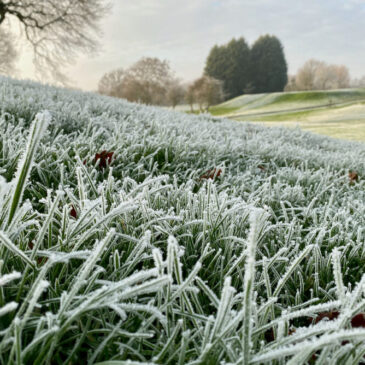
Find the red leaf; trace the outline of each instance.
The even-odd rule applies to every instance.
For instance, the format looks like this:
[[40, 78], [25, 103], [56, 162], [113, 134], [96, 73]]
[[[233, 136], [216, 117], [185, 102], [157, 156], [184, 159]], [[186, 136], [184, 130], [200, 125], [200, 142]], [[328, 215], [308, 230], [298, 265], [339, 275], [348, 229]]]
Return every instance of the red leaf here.
[[328, 320], [332, 320], [337, 319], [340, 313], [337, 311], [330, 311], [332, 312], [327, 312], [319, 313], [317, 317], [316, 318], [315, 323], [317, 323], [324, 319], [324, 318], [328, 318]]
[[349, 177], [350, 183], [354, 183], [354, 182], [358, 181], [359, 177], [357, 172], [353, 171], [349, 171], [348, 175]]
[[77, 212], [74, 206], [72, 204], [71, 207], [70, 214], [73, 218], [77, 219]]
[[[34, 245], [33, 241], [29, 241], [28, 244], [29, 249], [33, 250]], [[37, 260], [38, 265], [40, 265], [42, 262], [44, 258], [40, 257], [38, 257]], [[45, 258], [45, 262], [47, 262], [48, 258]]]
[[102, 169], [107, 167], [107, 165], [110, 165], [112, 161], [112, 159], [114, 152], [109, 152], [105, 150], [95, 154], [94, 163], [95, 163], [99, 160], [100, 160], [99, 164], [99, 168], [101, 168]]
[[351, 322], [351, 326], [354, 328], [361, 328], [359, 327], [365, 328], [365, 313], [359, 313], [352, 318]]
[[274, 341], [275, 340], [273, 328], [271, 328], [267, 330], [264, 334], [265, 340], [269, 343]]
[[212, 168], [214, 169], [209, 170], [204, 174], [201, 177], [200, 175], [200, 180], [205, 179], [213, 179], [213, 180], [221, 175], [222, 171], [223, 173], [222, 169]]

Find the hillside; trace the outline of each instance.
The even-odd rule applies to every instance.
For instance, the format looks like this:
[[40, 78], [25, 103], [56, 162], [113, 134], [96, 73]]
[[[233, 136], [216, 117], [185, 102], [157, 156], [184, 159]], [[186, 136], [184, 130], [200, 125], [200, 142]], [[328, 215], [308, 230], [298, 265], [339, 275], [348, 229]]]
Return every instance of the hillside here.
[[242, 121], [265, 122], [265, 124], [274, 126], [281, 125], [289, 127], [299, 125], [302, 129], [325, 135], [353, 140], [365, 141], [365, 89], [345, 89], [341, 90], [318, 91], [308, 92], [296, 92], [261, 94], [245, 95], [229, 100], [215, 107], [211, 108], [211, 114], [218, 116], [223, 116]]
[[2, 78], [0, 87], [0, 364], [78, 364], [81, 359], [89, 364], [117, 365], [154, 364], [271, 364], [275, 361], [288, 364], [325, 363], [358, 364], [365, 353], [364, 242], [365, 192], [365, 145], [323, 137], [296, 129], [274, 128], [200, 115], [189, 115], [158, 108], [142, 106], [107, 97]]

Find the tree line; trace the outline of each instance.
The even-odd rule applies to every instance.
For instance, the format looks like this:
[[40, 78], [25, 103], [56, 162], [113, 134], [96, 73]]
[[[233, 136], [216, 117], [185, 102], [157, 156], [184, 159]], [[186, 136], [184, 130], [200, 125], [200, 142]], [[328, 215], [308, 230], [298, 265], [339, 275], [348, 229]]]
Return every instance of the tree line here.
[[175, 77], [168, 62], [157, 58], [148, 57], [144, 57], [126, 69], [119, 68], [105, 74], [101, 79], [98, 86], [98, 91], [102, 94], [126, 99], [130, 101], [151, 105], [162, 105], [174, 107], [181, 102], [186, 102], [190, 104], [193, 112], [193, 105], [198, 105], [199, 111], [206, 111], [212, 105], [218, 103], [223, 100], [223, 89], [222, 82], [206, 75], [204, 75], [188, 85], [182, 84], [181, 80]]
[[[202, 111], [221, 101], [247, 93], [263, 93], [267, 92], [330, 89], [352, 87], [365, 87], [365, 77], [351, 81], [348, 67], [341, 65], [335, 65], [312, 59], [306, 62], [295, 75], [288, 77], [286, 60], [283, 47], [279, 39], [271, 34], [259, 37], [250, 47], [243, 37], [212, 47], [208, 55], [202, 77], [185, 86], [174, 74], [167, 61], [162, 61], [156, 58], [143, 58], [130, 67], [124, 70], [120, 68], [107, 73], [101, 78], [98, 89], [101, 93], [147, 104], [175, 106], [186, 101], [192, 108], [196, 106]], [[0, 74], [14, 74], [17, 60], [21, 51], [16, 45], [16, 39], [9, 25], [18, 23], [22, 31], [21, 33], [32, 47], [35, 65], [38, 73], [47, 79], [52, 79], [63, 83], [67, 82], [67, 76], [61, 68], [73, 61], [78, 53], [93, 52], [98, 48], [97, 36], [99, 22], [111, 7], [107, 0], [72, 1], [64, 0], [52, 0], [41, 2], [33, 0], [19, 1], [0, 0]]]
[[296, 75], [289, 77], [289, 81], [284, 90], [289, 91], [323, 90], [347, 88], [351, 86], [351, 82], [349, 70], [346, 66], [342, 65], [328, 64], [325, 62], [313, 59], [309, 59], [298, 71]]
[[232, 39], [229, 43], [220, 46], [216, 45], [212, 48], [207, 58], [203, 75], [188, 85], [183, 85], [180, 80], [175, 77], [167, 61], [162, 61], [157, 58], [143, 58], [125, 70], [119, 68], [104, 75], [99, 82], [98, 89], [100, 93], [116, 97], [124, 98], [130, 101], [156, 105], [169, 105], [173, 107], [184, 101], [188, 103], [193, 111], [196, 105], [200, 111], [207, 111], [209, 107], [222, 101], [246, 93], [253, 93], [282, 91], [287, 83], [287, 66], [281, 42], [274, 36], [265, 35], [261, 37], [249, 48], [244, 38]]

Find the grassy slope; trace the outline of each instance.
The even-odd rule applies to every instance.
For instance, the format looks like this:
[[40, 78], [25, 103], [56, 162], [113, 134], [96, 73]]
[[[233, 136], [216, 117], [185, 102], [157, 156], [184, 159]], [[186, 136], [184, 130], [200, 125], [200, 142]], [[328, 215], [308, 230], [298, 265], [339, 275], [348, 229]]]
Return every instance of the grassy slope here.
[[347, 90], [321, 91], [307, 92], [278, 93], [253, 95], [244, 95], [233, 99], [212, 108], [211, 113], [218, 116], [226, 116], [238, 120], [248, 120], [258, 122], [265, 122], [270, 125], [299, 126], [304, 129], [322, 134], [326, 134], [335, 137], [359, 140], [365, 140], [365, 129], [363, 128], [365, 119], [365, 89], [349, 89]]
[[[0, 286], [0, 363], [59, 364], [115, 360], [154, 364], [171, 364], [269, 363], [305, 363], [315, 352], [323, 350], [327, 363], [351, 364], [365, 352], [365, 330], [351, 331], [351, 317], [365, 307], [362, 276], [365, 259], [363, 228], [365, 213], [365, 148], [363, 144], [339, 141], [296, 130], [272, 128], [203, 116], [191, 116], [156, 108], [140, 106], [101, 96], [41, 86], [37, 84], [0, 79]], [[35, 160], [22, 200], [10, 225], [7, 219], [17, 180], [16, 168], [29, 136], [29, 128], [37, 113], [48, 109], [53, 118], [36, 149]], [[340, 311], [342, 316], [337, 322], [311, 324], [308, 318], [330, 310]], [[95, 155], [103, 150], [114, 151], [112, 164], [101, 168], [95, 165]], [[221, 176], [214, 181], [199, 178], [207, 169], [222, 168]], [[361, 178], [357, 183], [349, 183], [348, 170], [356, 170]], [[15, 271], [21, 274], [22, 278], [7, 276]], [[350, 341], [343, 352], [342, 341]]]

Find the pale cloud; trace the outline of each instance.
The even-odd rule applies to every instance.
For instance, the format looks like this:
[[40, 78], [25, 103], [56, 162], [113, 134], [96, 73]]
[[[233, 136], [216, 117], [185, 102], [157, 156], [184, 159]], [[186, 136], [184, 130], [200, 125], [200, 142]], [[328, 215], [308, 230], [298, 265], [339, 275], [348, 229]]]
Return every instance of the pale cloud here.
[[[317, 58], [329, 62], [346, 64], [350, 69], [353, 76], [365, 75], [365, 43], [363, 32], [365, 2], [357, 0], [185, 0], [115, 0], [111, 14], [103, 22], [102, 49], [98, 55], [79, 57], [76, 63], [69, 68], [69, 73], [76, 87], [92, 90], [96, 89], [98, 80], [105, 72], [118, 67], [127, 67], [143, 56], [154, 56], [169, 60], [177, 75], [186, 80], [191, 80], [202, 73], [206, 57], [213, 44], [225, 43], [233, 37], [244, 36], [251, 45], [260, 35], [268, 33], [274, 34], [280, 38], [284, 46], [290, 72], [294, 73], [307, 58]], [[24, 76], [33, 77], [34, 72], [29, 61], [23, 58], [21, 63]]]

